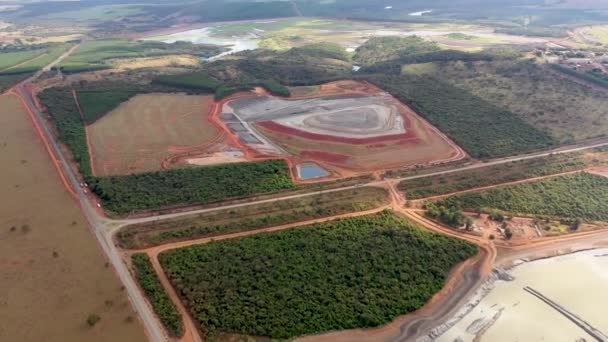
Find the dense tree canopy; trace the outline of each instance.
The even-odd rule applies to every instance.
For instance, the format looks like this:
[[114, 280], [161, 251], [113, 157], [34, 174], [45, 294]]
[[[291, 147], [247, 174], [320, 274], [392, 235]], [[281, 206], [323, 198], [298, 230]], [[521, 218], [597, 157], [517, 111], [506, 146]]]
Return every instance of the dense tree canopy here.
[[160, 262], [206, 334], [224, 332], [286, 339], [296, 336], [324, 331], [377, 326], [421, 307], [442, 287], [450, 269], [455, 265], [476, 253], [476, 247], [466, 242], [425, 231], [387, 212], [374, 215], [345, 219], [274, 233], [216, 242], [165, 252], [160, 255]]

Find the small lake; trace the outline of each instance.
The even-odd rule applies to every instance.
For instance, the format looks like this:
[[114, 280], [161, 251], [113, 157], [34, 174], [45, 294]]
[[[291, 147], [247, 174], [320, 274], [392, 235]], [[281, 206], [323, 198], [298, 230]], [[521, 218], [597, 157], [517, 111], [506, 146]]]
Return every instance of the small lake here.
[[253, 50], [258, 48], [259, 36], [252, 33], [242, 36], [222, 37], [214, 36], [214, 29], [207, 27], [205, 28], [197, 29], [180, 32], [157, 38], [166, 43], [172, 43], [180, 41], [190, 42], [194, 44], [203, 44], [224, 46], [230, 50], [205, 59], [211, 61], [233, 53], [249, 50]]
[[322, 168], [318, 165], [314, 163], [302, 163], [297, 166], [298, 174], [298, 178], [305, 180], [319, 178], [329, 176], [329, 172]]

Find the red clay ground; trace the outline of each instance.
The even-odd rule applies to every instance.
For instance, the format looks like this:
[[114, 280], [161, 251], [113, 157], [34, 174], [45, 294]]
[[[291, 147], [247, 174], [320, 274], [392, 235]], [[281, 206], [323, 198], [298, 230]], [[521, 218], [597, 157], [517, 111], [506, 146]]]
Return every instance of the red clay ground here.
[[[433, 164], [462, 159], [466, 156], [465, 152], [438, 130], [423, 119], [408, 107], [389, 96], [390, 101], [397, 102], [407, 133], [361, 139], [340, 137], [306, 132], [270, 121], [259, 122], [254, 125], [258, 131], [286, 151], [288, 155], [274, 155], [286, 159], [293, 165], [306, 161], [315, 162], [331, 171], [334, 177], [343, 177], [407, 166]], [[383, 90], [365, 82], [347, 80], [334, 82], [318, 86], [291, 88], [292, 96], [287, 100], [296, 100], [333, 97], [347, 95], [362, 95], [366, 96], [386, 94]], [[220, 106], [234, 99], [246, 96], [272, 96], [261, 89], [257, 89], [255, 94], [242, 93], [221, 101]], [[230, 133], [235, 141], [249, 151], [248, 155], [268, 156], [255, 151], [255, 145], [243, 145], [234, 134]], [[224, 124], [217, 117], [220, 126]]]

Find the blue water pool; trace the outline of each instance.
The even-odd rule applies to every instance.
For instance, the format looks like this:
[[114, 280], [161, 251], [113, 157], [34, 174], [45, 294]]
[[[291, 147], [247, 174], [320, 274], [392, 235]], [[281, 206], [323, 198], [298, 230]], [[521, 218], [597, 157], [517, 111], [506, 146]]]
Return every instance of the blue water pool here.
[[314, 163], [304, 163], [297, 166], [298, 174], [299, 178], [304, 180], [317, 178], [329, 176], [329, 172], [322, 168], [318, 165]]

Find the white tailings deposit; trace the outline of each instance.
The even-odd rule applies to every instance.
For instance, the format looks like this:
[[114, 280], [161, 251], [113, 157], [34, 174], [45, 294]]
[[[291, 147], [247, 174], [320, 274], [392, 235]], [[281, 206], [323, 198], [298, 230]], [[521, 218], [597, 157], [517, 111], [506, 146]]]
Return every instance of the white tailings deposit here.
[[533, 289], [604, 335], [608, 334], [608, 317], [606, 310], [608, 303], [608, 249], [597, 249], [529, 262], [523, 262], [509, 271], [496, 273], [452, 319], [421, 340], [426, 341], [451, 342], [484, 341], [492, 342], [533, 341], [598, 341], [597, 337], [592, 336], [563, 313], [523, 288], [529, 287]]
[[243, 98], [232, 101], [228, 104], [240, 118], [247, 122], [258, 121], [273, 121], [284, 126], [293, 128], [310, 133], [359, 139], [401, 134], [406, 133], [403, 118], [391, 97], [385, 96], [358, 96], [336, 98], [301, 100], [286, 100], [270, 97]]

